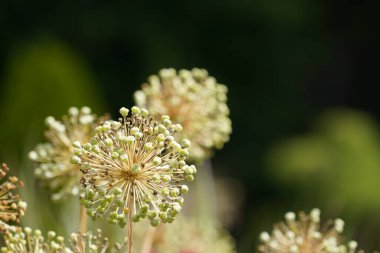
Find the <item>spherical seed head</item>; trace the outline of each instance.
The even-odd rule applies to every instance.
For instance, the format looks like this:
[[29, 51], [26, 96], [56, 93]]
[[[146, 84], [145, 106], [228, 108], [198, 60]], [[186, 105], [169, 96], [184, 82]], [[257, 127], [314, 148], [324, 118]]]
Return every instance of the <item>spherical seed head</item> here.
[[304, 212], [300, 212], [297, 219], [295, 212], [288, 212], [285, 216], [285, 222], [275, 225], [271, 235], [270, 233], [264, 232], [260, 235], [260, 240], [262, 244], [259, 247], [259, 251], [265, 253], [295, 252], [302, 253], [337, 253], [356, 252], [356, 246], [355, 242], [351, 242], [346, 245], [342, 244], [341, 234], [343, 231], [344, 222], [340, 219], [336, 219], [335, 222], [321, 226], [320, 221], [320, 209], [313, 209], [308, 216]]
[[[194, 180], [195, 167], [186, 165], [187, 152], [183, 152], [185, 148], [179, 144], [173, 136], [176, 132], [176, 125], [168, 124], [164, 125], [163, 120], [157, 121], [146, 112], [138, 107], [134, 107], [129, 115], [122, 114], [120, 121], [121, 126], [116, 128], [112, 121], [108, 121], [99, 126], [96, 134], [90, 143], [97, 143], [90, 148], [83, 148], [73, 156], [78, 156], [76, 160], [81, 166], [82, 177], [81, 184], [84, 193], [81, 197], [81, 202], [87, 209], [87, 214], [94, 219], [105, 218], [112, 224], [124, 226], [129, 222], [138, 222], [146, 218], [151, 221], [152, 227], [161, 222], [165, 223], [173, 219], [180, 212], [183, 201], [182, 196], [188, 191], [188, 187], [182, 183], [191, 176]], [[163, 212], [167, 214], [159, 218], [158, 214]]]
[[64, 245], [64, 241], [62, 237], [58, 236], [53, 232], [49, 232], [49, 235], [45, 238], [39, 230], [33, 230], [29, 228], [25, 228], [23, 231], [20, 227], [11, 231], [6, 231], [4, 238], [4, 244], [2, 248], [1, 247], [1, 252], [12, 253], [19, 253], [34, 252], [43, 253], [47, 252], [58, 253], [74, 253], [69, 248]]
[[180, 123], [178, 130], [179, 132], [183, 126], [183, 131], [180, 132], [181, 138], [188, 138], [192, 143], [190, 150], [190, 159], [195, 160], [201, 160], [210, 156], [213, 148], [221, 148], [229, 139], [230, 134], [232, 130], [229, 115], [229, 110], [227, 104], [227, 87], [218, 83], [213, 77], [209, 76], [206, 70], [196, 68], [192, 70], [181, 70], [177, 72], [173, 69], [162, 69], [158, 75], [154, 75], [149, 78], [147, 83], [143, 84], [142, 90], [136, 92], [134, 97], [138, 106], [147, 108], [154, 117], [159, 118], [163, 115], [169, 115], [173, 123]]
[[79, 193], [80, 167], [77, 160], [78, 156], [72, 158], [72, 152], [79, 154], [83, 144], [89, 141], [95, 133], [95, 128], [97, 123], [108, 118], [106, 116], [99, 118], [95, 115], [91, 113], [91, 109], [87, 107], [78, 108], [72, 107], [68, 109], [68, 114], [63, 116], [61, 120], [57, 120], [51, 116], [46, 118], [45, 122], [47, 127], [45, 134], [47, 142], [42, 144], [37, 145], [35, 149], [29, 153], [29, 158], [36, 163], [35, 175], [44, 185], [48, 185], [52, 190], [52, 199], [58, 200], [68, 195], [76, 195]]
[[19, 195], [14, 193], [17, 188], [24, 185], [21, 181], [19, 181], [17, 177], [8, 176], [9, 169], [7, 165], [3, 163], [0, 168], [0, 232], [15, 228], [12, 224], [17, 224], [20, 222], [20, 218], [24, 215], [27, 205], [26, 202], [22, 201], [19, 196]]

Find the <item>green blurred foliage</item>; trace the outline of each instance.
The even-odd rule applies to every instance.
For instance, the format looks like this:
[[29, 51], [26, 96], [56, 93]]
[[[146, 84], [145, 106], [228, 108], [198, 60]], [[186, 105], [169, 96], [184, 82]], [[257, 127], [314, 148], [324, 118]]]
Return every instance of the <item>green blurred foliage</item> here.
[[[303, 135], [291, 138], [280, 142], [271, 149], [268, 155], [268, 169], [269, 177], [282, 186], [295, 191], [299, 201], [317, 206], [331, 213], [348, 216], [347, 223], [351, 230], [360, 223], [369, 225], [374, 223], [380, 225], [379, 219], [366, 220], [365, 215], [371, 216], [380, 211], [380, 197], [378, 190], [380, 179], [380, 134], [379, 127], [373, 117], [363, 112], [340, 108], [330, 110], [320, 115], [316, 120], [311, 131]], [[365, 240], [368, 245], [378, 239], [375, 233], [363, 238], [363, 234], [358, 233], [360, 239]], [[380, 232], [379, 228], [374, 231]]]
[[0, 138], [6, 145], [1, 145], [0, 149], [1, 159], [5, 159], [10, 162], [14, 159], [19, 160], [25, 145], [32, 140], [36, 142], [42, 134], [42, 129], [45, 117], [50, 115], [58, 116], [66, 112], [69, 106], [78, 106], [87, 105], [93, 108], [96, 112], [105, 110], [104, 101], [96, 88], [95, 79], [84, 61], [71, 49], [62, 42], [54, 39], [43, 38], [26, 42], [13, 49], [10, 55], [8, 64], [4, 73], [0, 105], [0, 117], [3, 123]]
[[33, 167], [26, 154], [38, 143], [43, 141], [44, 119], [50, 115], [58, 117], [65, 113], [70, 106], [89, 106], [97, 113], [106, 111], [104, 99], [96, 87], [96, 82], [86, 62], [73, 50], [63, 42], [56, 39], [46, 38], [31, 40], [14, 47], [9, 57], [9, 61], [4, 74], [0, 105], [0, 117], [2, 121], [2, 130], [0, 134], [0, 140], [4, 145], [0, 145], [0, 159], [12, 165], [14, 175], [17, 172], [26, 185], [22, 191], [23, 199], [27, 201], [29, 206], [24, 223], [35, 228], [54, 229], [61, 233], [66, 233], [77, 230], [78, 212], [72, 210], [79, 210], [78, 201], [75, 197], [64, 203], [51, 203], [47, 189], [39, 187], [34, 178]]

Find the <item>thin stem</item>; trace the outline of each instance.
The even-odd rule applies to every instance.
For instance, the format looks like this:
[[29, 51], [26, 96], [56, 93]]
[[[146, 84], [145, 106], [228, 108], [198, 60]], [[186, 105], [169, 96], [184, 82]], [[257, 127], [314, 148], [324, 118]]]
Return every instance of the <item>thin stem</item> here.
[[132, 253], [133, 241], [133, 224], [132, 217], [131, 202], [134, 201], [132, 198], [129, 198], [129, 205], [128, 222], [128, 243], [127, 252], [125, 253]]
[[133, 216], [129, 215], [128, 222], [128, 249], [127, 253], [132, 253], [133, 241], [133, 222], [131, 217]]
[[152, 246], [155, 235], [156, 230], [157, 231], [156, 227], [153, 227], [149, 225], [148, 229], [145, 236], [144, 241], [142, 248], [141, 253], [151, 253]]
[[86, 233], [87, 231], [87, 215], [85, 207], [82, 205], [80, 205], [80, 212], [79, 229], [80, 233]]

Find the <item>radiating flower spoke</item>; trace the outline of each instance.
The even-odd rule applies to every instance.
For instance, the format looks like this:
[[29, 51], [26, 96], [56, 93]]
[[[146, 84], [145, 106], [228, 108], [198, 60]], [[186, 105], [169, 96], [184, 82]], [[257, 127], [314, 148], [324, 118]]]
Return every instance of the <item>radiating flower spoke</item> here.
[[183, 128], [179, 125], [172, 124], [168, 116], [162, 116], [161, 120], [157, 121], [144, 109], [133, 107], [131, 115], [126, 107], [119, 110], [122, 116], [118, 121], [107, 121], [96, 128], [96, 133], [90, 142], [82, 144], [78, 141], [74, 142], [74, 155], [71, 159], [72, 164], [80, 164], [82, 175], [81, 184], [84, 191], [80, 202], [87, 208], [87, 212], [93, 219], [106, 218], [110, 223], [125, 226], [128, 221], [128, 216], [135, 222], [145, 218], [149, 219], [152, 226], [157, 226], [160, 222], [171, 223], [182, 208], [183, 202], [183, 195], [188, 192], [188, 187], [182, 184], [183, 181], [192, 181], [196, 172], [195, 165], [187, 165], [185, 161], [189, 152], [190, 143], [187, 139], [178, 144], [173, 136]]

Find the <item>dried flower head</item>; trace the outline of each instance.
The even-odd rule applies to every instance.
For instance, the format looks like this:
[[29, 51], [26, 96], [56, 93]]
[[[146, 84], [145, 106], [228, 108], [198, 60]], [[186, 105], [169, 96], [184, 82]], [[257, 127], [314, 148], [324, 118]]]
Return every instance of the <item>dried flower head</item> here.
[[102, 232], [99, 228], [95, 234], [90, 231], [86, 233], [72, 233], [69, 240], [69, 243], [71, 251], [69, 252], [78, 253], [103, 253], [120, 252], [125, 245], [125, 243], [121, 244], [117, 243], [111, 245], [107, 237], [103, 237]]
[[260, 252], [267, 253], [337, 253], [356, 252], [357, 243], [354, 241], [349, 242], [347, 246], [343, 244], [341, 235], [344, 227], [344, 223], [341, 219], [337, 219], [333, 222], [327, 224], [321, 228], [320, 219], [320, 209], [313, 209], [308, 216], [301, 211], [297, 220], [296, 213], [288, 212], [285, 216], [285, 223], [281, 223], [275, 226], [271, 235], [266, 232], [261, 233], [260, 238], [262, 243], [259, 247]]
[[127, 222], [126, 217], [130, 221], [138, 222], [142, 218], [149, 218], [151, 226], [156, 226], [161, 222], [172, 222], [177, 214], [181, 211], [181, 207], [184, 201], [182, 195], [188, 191], [188, 186], [181, 183], [185, 180], [192, 181], [196, 172], [195, 166], [186, 164], [185, 160], [189, 154], [190, 141], [184, 139], [178, 143], [172, 135], [181, 130], [182, 126], [172, 124], [168, 116], [162, 116], [161, 122], [156, 121], [149, 114], [147, 110], [133, 107], [132, 114], [128, 116], [129, 110], [121, 107], [120, 112], [123, 117], [116, 121], [107, 121], [95, 129], [97, 132], [91, 142], [83, 145], [78, 142], [73, 142], [75, 147], [72, 162], [81, 165], [82, 177], [81, 182], [84, 193], [80, 202], [87, 208], [88, 215], [94, 219], [106, 217], [110, 223], [125, 226]]
[[22, 181], [19, 181], [17, 177], [11, 176], [7, 177], [7, 173], [10, 171], [7, 165], [3, 163], [0, 169], [0, 233], [13, 227], [10, 223], [14, 222], [15, 223], [19, 223], [21, 218], [24, 214], [27, 206], [26, 202], [22, 201], [21, 200], [18, 194], [14, 194], [14, 190], [18, 187], [23, 185]]
[[1, 249], [1, 253], [31, 253], [29, 252], [38, 253], [68, 253], [73, 252], [64, 245], [64, 238], [61, 236], [57, 236], [55, 232], [52, 231], [48, 232], [47, 236], [45, 239], [40, 230], [33, 230], [28, 227], [23, 228], [25, 229], [18, 228], [12, 231], [7, 231], [4, 238], [5, 244]]
[[[236, 252], [234, 239], [230, 236], [228, 232], [223, 230], [219, 224], [205, 219], [193, 218], [185, 217], [181, 215], [175, 220], [177, 221], [170, 226], [159, 226], [156, 231], [154, 231], [152, 247], [150, 253], [161, 253], [234, 253]], [[139, 240], [136, 244], [142, 244], [140, 247], [145, 243]], [[139, 238], [144, 238], [144, 236], [139, 236]], [[143, 231], [137, 231], [142, 234]]]
[[218, 83], [213, 77], [209, 76], [207, 70], [195, 68], [190, 71], [184, 69], [177, 72], [173, 69], [164, 69], [160, 70], [158, 75], [149, 76], [148, 83], [143, 84], [142, 90], [135, 92], [135, 100], [138, 106], [146, 108], [156, 117], [163, 115], [168, 115], [172, 118], [173, 122], [180, 123], [183, 127], [182, 137], [191, 140], [192, 146], [190, 152], [192, 160], [201, 160], [210, 156], [213, 148], [222, 148], [224, 144], [229, 140], [229, 136], [232, 130], [229, 115], [229, 109], [227, 105], [227, 86]]
[[45, 135], [48, 142], [38, 145], [34, 150], [29, 153], [29, 157], [39, 165], [35, 170], [36, 177], [53, 190], [52, 199], [58, 200], [70, 194], [75, 195], [79, 194], [79, 183], [81, 174], [79, 165], [69, 163], [73, 151], [72, 142], [78, 140], [84, 142], [88, 142], [94, 136], [96, 124], [102, 119], [98, 119], [96, 115], [92, 114], [90, 107], [83, 107], [80, 109], [72, 107], [68, 109], [68, 114], [63, 116], [61, 121], [57, 120], [51, 116], [47, 117], [45, 121], [47, 128]]

